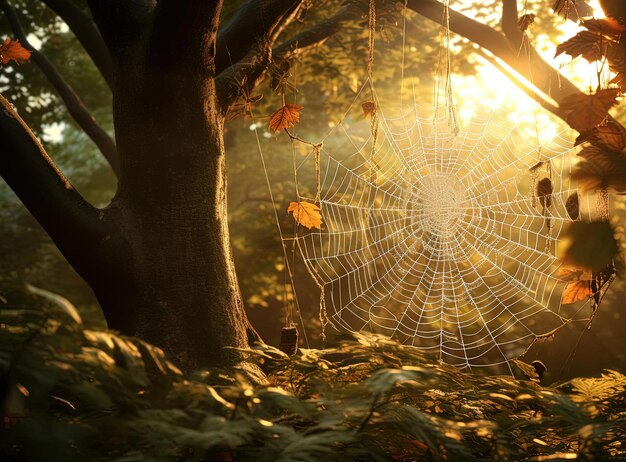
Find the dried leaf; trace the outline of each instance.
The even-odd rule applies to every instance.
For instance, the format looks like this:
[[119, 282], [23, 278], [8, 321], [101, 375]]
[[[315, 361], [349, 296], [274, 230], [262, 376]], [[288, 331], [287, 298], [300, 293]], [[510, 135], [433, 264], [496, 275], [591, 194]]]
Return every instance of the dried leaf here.
[[300, 112], [304, 107], [292, 104], [287, 104], [272, 114], [270, 121], [269, 126], [272, 131], [277, 132], [283, 129], [294, 127], [300, 120]]
[[618, 39], [625, 29], [624, 25], [614, 18], [608, 17], [603, 19], [590, 18], [582, 19], [581, 24], [589, 30], [595, 32], [596, 32]]
[[605, 89], [599, 91], [595, 94], [591, 95], [574, 94], [567, 97], [560, 103], [562, 109], [570, 112], [567, 116], [567, 121], [570, 126], [581, 133], [592, 129], [604, 121], [608, 115], [609, 109], [617, 103], [617, 98], [619, 94], [619, 90], [615, 89]]
[[577, 220], [580, 215], [580, 208], [578, 192], [573, 192], [567, 199], [565, 204], [566, 210], [569, 216], [573, 220]]
[[21, 64], [30, 59], [31, 52], [26, 49], [20, 44], [18, 40], [12, 40], [7, 37], [2, 45], [0, 45], [0, 64], [5, 65], [9, 63], [12, 59], [16, 64]]
[[564, 17], [567, 19], [571, 16], [577, 16], [576, 11], [576, 5], [575, 0], [556, 0], [552, 8], [555, 13]]
[[526, 32], [530, 26], [534, 23], [536, 16], [535, 14], [531, 13], [529, 14], [525, 14], [521, 16], [518, 22], [518, 27], [521, 32]]
[[562, 300], [562, 304], [571, 304], [589, 298], [594, 295], [591, 289], [591, 281], [581, 280], [579, 281], [570, 282], [566, 287], [563, 294]]
[[377, 106], [375, 102], [371, 101], [368, 101], [361, 104], [362, 108], [364, 117], [372, 117], [376, 114]]
[[291, 202], [287, 210], [288, 213], [292, 213], [294, 218], [297, 223], [309, 229], [316, 228], [321, 230], [322, 218], [319, 207], [315, 204], [305, 201], [301, 201], [299, 202]]
[[603, 51], [606, 47], [607, 40], [603, 38], [601, 33], [585, 30], [578, 33], [574, 36], [566, 41], [558, 45], [556, 49], [555, 58], [563, 54], [567, 54], [574, 58], [581, 56], [589, 62], [600, 61], [603, 57]]
[[537, 184], [537, 196], [539, 199], [540, 203], [544, 209], [550, 208], [552, 204], [552, 196], [553, 190], [552, 183], [550, 179], [546, 177], [540, 180]]

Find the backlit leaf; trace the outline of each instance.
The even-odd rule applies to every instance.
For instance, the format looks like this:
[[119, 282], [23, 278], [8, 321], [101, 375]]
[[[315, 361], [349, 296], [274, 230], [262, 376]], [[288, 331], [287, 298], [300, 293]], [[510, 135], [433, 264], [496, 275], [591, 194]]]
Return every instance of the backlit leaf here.
[[578, 301], [584, 300], [592, 296], [593, 294], [590, 281], [582, 280], [571, 282], [567, 285], [563, 294], [562, 300], [562, 304], [570, 304], [574, 303]]
[[602, 51], [605, 46], [605, 40], [600, 33], [585, 30], [580, 32], [571, 38], [557, 46], [555, 56], [557, 57], [563, 54], [567, 54], [574, 58], [581, 56], [590, 62], [598, 61], [602, 59], [603, 55]]
[[300, 112], [304, 107], [292, 104], [287, 104], [272, 114], [269, 125], [270, 129], [275, 132], [285, 129], [294, 127], [300, 120]]
[[322, 222], [322, 218], [319, 207], [315, 204], [304, 201], [298, 202], [291, 202], [287, 210], [287, 212], [292, 214], [297, 223], [309, 229], [314, 228], [321, 229]]
[[562, 109], [569, 112], [567, 116], [567, 121], [570, 126], [581, 133], [590, 130], [598, 125], [607, 118], [609, 109], [617, 103], [617, 98], [619, 94], [619, 90], [615, 89], [603, 89], [592, 95], [577, 94], [571, 95], [563, 99], [560, 104]]
[[2, 45], [0, 45], [0, 64], [4, 65], [8, 64], [12, 59], [16, 64], [21, 64], [26, 61], [30, 59], [31, 52], [26, 49], [20, 44], [18, 40], [12, 40], [7, 37]]

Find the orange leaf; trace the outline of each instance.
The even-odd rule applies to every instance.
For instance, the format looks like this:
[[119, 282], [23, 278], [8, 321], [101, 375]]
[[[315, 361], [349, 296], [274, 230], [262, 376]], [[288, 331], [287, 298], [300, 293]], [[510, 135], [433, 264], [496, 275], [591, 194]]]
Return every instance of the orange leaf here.
[[290, 202], [287, 212], [292, 214], [297, 223], [303, 225], [309, 229], [314, 228], [321, 229], [322, 222], [322, 218], [319, 207], [312, 203], [304, 201], [299, 202]]
[[2, 45], [0, 45], [0, 64], [5, 65], [9, 63], [12, 60], [19, 64], [30, 59], [31, 52], [26, 49], [20, 44], [18, 40], [12, 40], [7, 37]]
[[296, 123], [298, 123], [300, 119], [300, 112], [304, 107], [292, 104], [287, 104], [272, 114], [269, 125], [270, 129], [277, 132], [283, 129], [294, 127]]
[[582, 280], [571, 282], [567, 285], [563, 295], [562, 304], [572, 304], [576, 302], [593, 296], [590, 281]]

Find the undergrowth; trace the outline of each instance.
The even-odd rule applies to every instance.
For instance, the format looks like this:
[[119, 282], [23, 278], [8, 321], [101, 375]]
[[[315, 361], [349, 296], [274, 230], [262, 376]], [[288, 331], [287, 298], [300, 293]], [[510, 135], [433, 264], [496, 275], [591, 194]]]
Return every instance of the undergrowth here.
[[45, 309], [0, 309], [0, 374], [5, 428], [0, 431], [0, 461], [254, 461], [265, 462], [485, 460], [625, 460], [626, 423], [625, 376], [612, 370], [597, 378], [579, 378], [548, 388], [530, 380], [519, 380], [505, 376], [477, 376], [443, 365], [393, 341], [370, 335], [359, 335], [324, 350], [303, 350], [291, 358], [275, 348], [262, 345], [243, 352], [266, 372], [269, 384], [255, 386], [243, 371], [233, 375], [211, 369], [185, 375], [166, 359], [159, 349], [137, 339], [85, 328], [73, 307], [62, 301]]

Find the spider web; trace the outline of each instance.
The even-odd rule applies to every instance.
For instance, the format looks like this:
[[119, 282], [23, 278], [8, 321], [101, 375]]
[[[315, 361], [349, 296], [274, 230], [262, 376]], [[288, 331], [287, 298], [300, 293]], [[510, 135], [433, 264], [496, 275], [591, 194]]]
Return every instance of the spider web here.
[[[565, 226], [572, 221], [566, 203], [578, 190], [570, 178], [573, 155], [571, 141], [561, 136], [540, 147], [529, 140], [534, 138], [498, 113], [473, 118], [459, 134], [454, 133], [446, 117], [419, 116], [428, 112], [416, 107], [395, 118], [385, 116], [378, 101], [380, 129], [376, 146], [359, 134], [349, 113], [332, 131], [340, 139], [332, 153], [326, 146], [322, 152], [320, 205], [325, 227], [295, 238], [309, 272], [322, 289], [322, 302], [330, 324], [339, 330], [356, 332], [365, 330], [384, 334], [410, 346], [437, 353], [441, 361], [467, 368], [503, 364], [525, 352], [530, 344], [570, 321], [590, 316], [589, 300], [567, 305], [561, 303], [567, 283], [558, 274], [557, 242]], [[537, 198], [537, 181], [550, 184], [552, 193]], [[580, 201], [581, 212], [589, 214], [592, 208]]]

